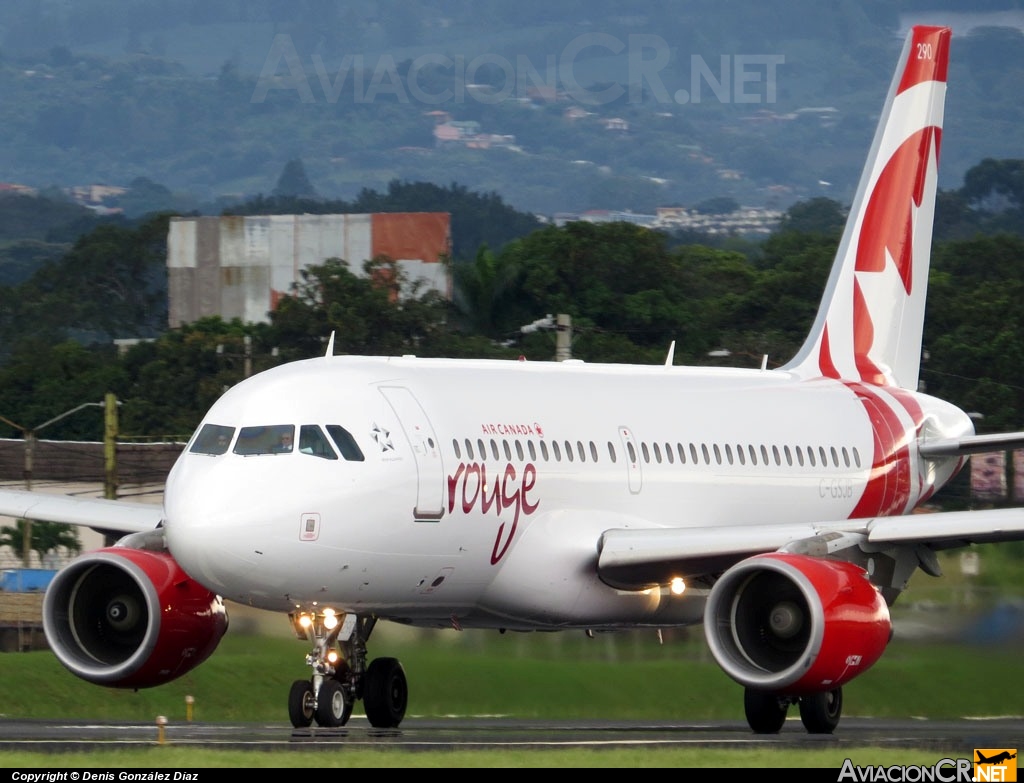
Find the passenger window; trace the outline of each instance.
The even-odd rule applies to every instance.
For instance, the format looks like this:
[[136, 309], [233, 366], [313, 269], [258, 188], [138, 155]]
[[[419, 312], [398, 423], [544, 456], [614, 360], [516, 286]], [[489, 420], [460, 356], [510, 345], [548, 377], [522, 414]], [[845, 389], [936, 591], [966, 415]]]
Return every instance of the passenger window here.
[[792, 454], [789, 446], [785, 444], [784, 448], [784, 452], [787, 465], [792, 466], [793, 462]]
[[752, 465], [756, 466], [758, 463], [757, 452], [755, 448], [752, 444], [748, 444], [748, 451], [750, 459]]
[[859, 468], [861, 467], [861, 462], [858, 449], [854, 448], [853, 451], [853, 455], [856, 467]]
[[670, 464], [674, 464], [674, 453], [672, 448], [670, 444], [666, 443], [665, 446], [665, 455], [667, 459]]
[[299, 452], [330, 460], [338, 460], [337, 455], [318, 425], [302, 425], [300, 429], [299, 442]]
[[580, 462], [585, 462], [586, 458], [585, 450], [583, 445], [581, 441], [577, 441], [577, 451]]
[[524, 452], [522, 444], [519, 440], [515, 440], [515, 448], [518, 460], [523, 461], [524, 459]]
[[801, 446], [796, 446], [795, 450], [798, 463], [801, 468], [804, 464], [804, 459], [803, 450]]
[[815, 455], [813, 447], [808, 446], [807, 451], [807, 455], [809, 463], [811, 467], [815, 467], [816, 465]]
[[552, 444], [553, 453], [555, 461], [561, 462], [561, 452], [559, 444], [557, 441], [553, 441]]
[[615, 449], [613, 444], [610, 440], [607, 445], [608, 445], [609, 457], [613, 464], [617, 461], [617, 457]]
[[656, 462], [660, 464], [662, 461], [662, 457], [660, 445], [656, 441], [653, 445], [653, 449]]
[[685, 464], [687, 460], [686, 459], [686, 453], [684, 448], [681, 443], [677, 443], [677, 449], [679, 460], [681, 464]]
[[830, 451], [832, 459], [832, 463], [834, 467], [839, 467], [839, 460], [837, 452], [834, 446], [830, 447]]
[[720, 449], [718, 444], [713, 444], [713, 449], [715, 457], [716, 464], [721, 465], [722, 463], [722, 458]]
[[460, 446], [457, 439], [453, 439], [453, 448], [456, 459], [461, 459], [461, 453]]
[[736, 450], [736, 454], [738, 458], [741, 465], [745, 465], [745, 453], [741, 444], [737, 444]]
[[565, 444], [565, 456], [569, 462], [574, 462], [574, 454], [571, 443], [566, 440], [564, 446]]
[[497, 461], [500, 459], [498, 447], [497, 442], [493, 439], [490, 440], [491, 453], [494, 460]]
[[637, 463], [638, 462], [636, 453], [635, 448], [632, 442], [627, 442], [627, 449], [630, 461], [633, 463]]
[[533, 440], [527, 441], [527, 446], [531, 462], [537, 460], [537, 454]]
[[364, 461], [364, 456], [356, 442], [350, 433], [344, 428], [339, 425], [326, 425], [326, 429], [343, 457], [347, 461]]
[[702, 453], [704, 458], [704, 463], [710, 466], [711, 462], [709, 451], [707, 445], [704, 443], [701, 444]]
[[842, 447], [842, 454], [845, 467], [850, 468], [850, 460], [849, 453], [846, 447]]
[[641, 442], [641, 449], [643, 456], [643, 461], [646, 463], [650, 463], [650, 454], [648, 446], [646, 442]]
[[478, 439], [477, 443], [478, 449], [479, 460], [482, 462], [486, 461], [487, 457], [487, 453], [485, 444], [482, 439]]
[[540, 441], [540, 448], [543, 459], [545, 462], [549, 461], [549, 453], [546, 441]]
[[733, 457], [731, 445], [727, 444], [726, 443], [725, 447], [725, 453], [728, 464], [733, 465]]
[[511, 461], [512, 457], [509, 443], [506, 439], [502, 441], [503, 450], [506, 460], [507, 461]]
[[189, 450], [192, 453], [211, 455], [220, 455], [226, 453], [235, 430], [233, 427], [211, 424], [206, 424], [201, 429]]
[[474, 460], [474, 455], [473, 446], [470, 439], [466, 438], [465, 441], [465, 446], [467, 458], [469, 460]]
[[592, 440], [589, 445], [592, 459], [595, 463], [598, 461], [598, 450], [595, 443]]

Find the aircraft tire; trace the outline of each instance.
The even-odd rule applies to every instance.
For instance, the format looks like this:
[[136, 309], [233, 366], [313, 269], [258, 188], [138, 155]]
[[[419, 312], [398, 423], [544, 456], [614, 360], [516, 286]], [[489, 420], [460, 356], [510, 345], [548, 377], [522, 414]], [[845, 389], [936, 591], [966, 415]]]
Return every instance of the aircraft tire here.
[[799, 702], [799, 707], [801, 720], [808, 733], [815, 734], [832, 734], [838, 725], [842, 710], [842, 691], [840, 687], [833, 690], [802, 697]]
[[315, 704], [311, 682], [307, 680], [297, 680], [292, 683], [288, 701], [289, 717], [294, 728], [304, 728], [310, 726], [314, 718]]
[[778, 733], [784, 724], [788, 710], [788, 704], [774, 694], [747, 688], [744, 695], [744, 705], [745, 715], [749, 726], [756, 734], [771, 734]]
[[377, 658], [370, 663], [365, 675], [363, 699], [366, 716], [371, 725], [376, 728], [397, 728], [405, 715], [408, 699], [408, 689], [406, 677], [401, 663], [396, 658]]
[[352, 711], [353, 704], [338, 680], [329, 678], [323, 680], [317, 700], [315, 712], [315, 717], [318, 724], [323, 727], [338, 727], [343, 726], [347, 723]]

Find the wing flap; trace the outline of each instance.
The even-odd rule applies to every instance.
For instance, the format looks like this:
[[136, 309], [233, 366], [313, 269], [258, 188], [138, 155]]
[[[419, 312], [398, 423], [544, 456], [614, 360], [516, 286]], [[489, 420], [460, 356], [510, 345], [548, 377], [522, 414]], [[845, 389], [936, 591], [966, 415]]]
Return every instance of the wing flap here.
[[163, 505], [97, 498], [63, 495], [17, 490], [0, 490], [0, 515], [9, 516], [16, 519], [24, 518], [29, 520], [61, 523], [123, 533], [142, 532], [155, 529], [163, 519]]

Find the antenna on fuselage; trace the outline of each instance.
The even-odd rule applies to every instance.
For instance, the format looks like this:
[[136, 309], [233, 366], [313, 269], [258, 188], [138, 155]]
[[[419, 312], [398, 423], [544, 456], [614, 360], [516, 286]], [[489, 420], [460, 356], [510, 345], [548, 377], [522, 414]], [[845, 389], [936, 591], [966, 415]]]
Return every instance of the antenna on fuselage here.
[[665, 363], [665, 366], [672, 366], [674, 358], [675, 342], [674, 339], [670, 345]]
[[334, 343], [335, 333], [333, 330], [330, 335], [327, 347], [325, 354], [325, 358], [333, 356], [334, 348]]

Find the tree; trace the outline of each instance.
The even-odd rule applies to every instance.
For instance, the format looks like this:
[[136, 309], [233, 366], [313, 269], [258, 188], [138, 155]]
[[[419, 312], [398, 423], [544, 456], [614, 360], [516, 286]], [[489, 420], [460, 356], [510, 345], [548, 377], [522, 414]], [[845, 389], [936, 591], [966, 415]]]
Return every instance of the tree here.
[[517, 271], [510, 263], [507, 256], [495, 256], [486, 245], [481, 245], [473, 262], [453, 263], [452, 268], [455, 306], [473, 332], [490, 337], [496, 337], [511, 326], [503, 308], [508, 302]]
[[[30, 549], [36, 553], [41, 563], [46, 554], [52, 550], [58, 552], [63, 549], [68, 554], [79, 554], [82, 548], [77, 529], [70, 525], [48, 522], [36, 521], [31, 523], [30, 534]], [[0, 528], [0, 547], [7, 546], [22, 556], [23, 566], [27, 568], [30, 564], [25, 555], [23, 544], [25, 532], [26, 520], [19, 518], [14, 526], [7, 526]]]
[[296, 158], [288, 161], [285, 165], [272, 192], [272, 196], [285, 197], [315, 198], [319, 195], [308, 178], [304, 165], [301, 159]]

